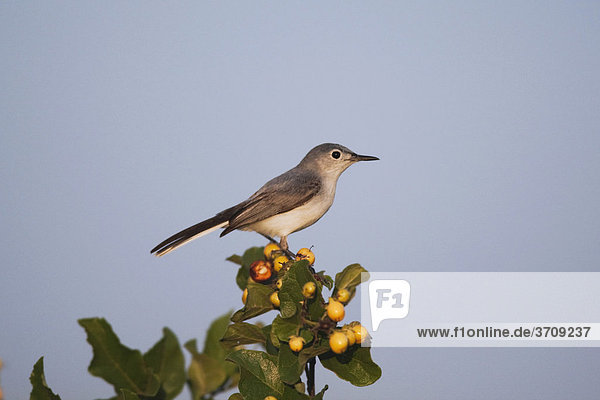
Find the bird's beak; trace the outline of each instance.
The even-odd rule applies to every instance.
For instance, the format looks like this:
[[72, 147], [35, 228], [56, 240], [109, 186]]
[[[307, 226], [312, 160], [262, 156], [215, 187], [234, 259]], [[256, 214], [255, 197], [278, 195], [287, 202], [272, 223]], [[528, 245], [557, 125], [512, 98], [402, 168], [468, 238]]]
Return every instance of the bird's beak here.
[[353, 154], [351, 158], [352, 161], [357, 161], [355, 162], [362, 161], [370, 161], [379, 160], [379, 158], [374, 156], [363, 155]]

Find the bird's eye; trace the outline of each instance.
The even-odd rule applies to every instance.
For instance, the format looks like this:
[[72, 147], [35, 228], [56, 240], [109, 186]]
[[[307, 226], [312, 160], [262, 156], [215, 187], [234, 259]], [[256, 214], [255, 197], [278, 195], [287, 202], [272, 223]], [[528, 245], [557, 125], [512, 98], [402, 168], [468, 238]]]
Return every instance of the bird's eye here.
[[336, 151], [338, 150], [331, 152], [331, 156], [335, 159], [339, 159], [341, 156], [341, 155], [340, 151]]

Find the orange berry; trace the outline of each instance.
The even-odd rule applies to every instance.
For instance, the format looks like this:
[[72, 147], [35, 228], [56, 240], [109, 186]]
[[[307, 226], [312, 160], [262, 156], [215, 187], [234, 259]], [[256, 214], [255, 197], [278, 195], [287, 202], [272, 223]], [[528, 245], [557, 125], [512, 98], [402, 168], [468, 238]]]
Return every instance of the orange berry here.
[[249, 270], [250, 276], [254, 281], [258, 282], [262, 282], [267, 280], [271, 277], [272, 273], [272, 267], [270, 261], [259, 260], [252, 263]]

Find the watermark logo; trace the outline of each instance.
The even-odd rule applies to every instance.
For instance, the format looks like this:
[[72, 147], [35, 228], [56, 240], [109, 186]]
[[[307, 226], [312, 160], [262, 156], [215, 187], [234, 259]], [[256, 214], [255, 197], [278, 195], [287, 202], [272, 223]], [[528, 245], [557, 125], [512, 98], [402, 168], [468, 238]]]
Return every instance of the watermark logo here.
[[401, 319], [406, 317], [409, 311], [410, 293], [410, 285], [408, 281], [404, 280], [392, 280], [387, 279], [383, 280], [374, 280], [369, 283], [369, 295], [371, 318], [371, 323], [373, 331], [377, 331], [381, 322], [387, 319]]
[[[590, 294], [600, 292], [600, 272], [403, 272], [372, 272], [361, 277], [364, 284], [360, 286], [361, 324], [369, 330], [371, 347], [600, 347], [600, 307], [592, 306]], [[507, 297], [507, 287], [511, 291]]]

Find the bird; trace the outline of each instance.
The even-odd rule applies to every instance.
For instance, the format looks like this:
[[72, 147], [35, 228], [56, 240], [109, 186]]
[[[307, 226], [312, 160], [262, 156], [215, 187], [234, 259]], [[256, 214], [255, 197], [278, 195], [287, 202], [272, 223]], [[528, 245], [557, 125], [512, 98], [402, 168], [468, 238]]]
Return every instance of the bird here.
[[297, 166], [265, 183], [262, 187], [247, 199], [218, 213], [214, 216], [187, 228], [173, 235], [156, 245], [150, 252], [157, 256], [162, 256], [195, 239], [222, 228], [221, 237], [235, 230], [254, 231], [275, 242], [274, 236], [280, 238], [279, 245], [281, 249], [289, 253], [287, 238], [290, 234], [309, 227], [319, 220], [330, 208], [334, 200], [338, 178], [348, 167], [357, 162], [379, 160], [378, 157], [357, 154], [346, 147], [336, 143], [323, 143], [310, 150]]

